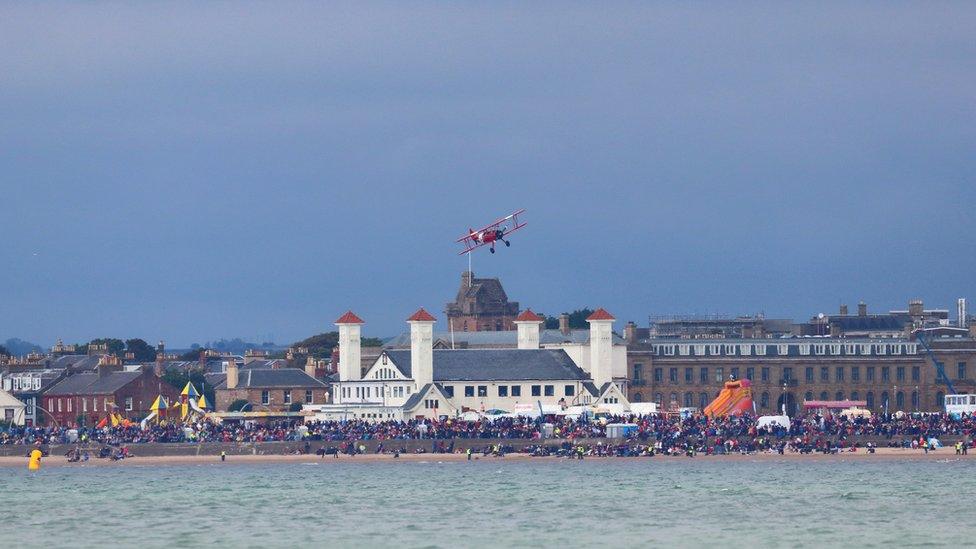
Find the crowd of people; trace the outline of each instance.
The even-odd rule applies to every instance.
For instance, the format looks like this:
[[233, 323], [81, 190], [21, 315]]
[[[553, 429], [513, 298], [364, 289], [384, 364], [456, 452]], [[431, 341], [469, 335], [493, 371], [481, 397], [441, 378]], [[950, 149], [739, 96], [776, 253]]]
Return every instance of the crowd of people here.
[[542, 421], [524, 417], [505, 417], [492, 420], [466, 421], [455, 418], [372, 422], [357, 419], [320, 422], [273, 422], [268, 424], [202, 421], [188, 425], [174, 423], [149, 425], [144, 429], [137, 425], [99, 428], [9, 427], [0, 430], [0, 444], [49, 444], [88, 443], [115, 446], [145, 443], [312, 441], [324, 442], [480, 439], [507, 439], [538, 440], [544, 438], [573, 440], [606, 438], [608, 424], [625, 423], [634, 425], [628, 435], [630, 441], [642, 447], [651, 445], [661, 453], [767, 451], [819, 451], [848, 447], [861, 438], [883, 439], [888, 446], [908, 446], [915, 442], [950, 435], [970, 440], [976, 435], [976, 416], [953, 417], [946, 414], [875, 415], [866, 419], [814, 414], [794, 417], [789, 427], [777, 425], [758, 427], [756, 418], [748, 415], [712, 419], [698, 413], [684, 417], [660, 414], [656, 415], [601, 418], [597, 421], [584, 418], [550, 417]]

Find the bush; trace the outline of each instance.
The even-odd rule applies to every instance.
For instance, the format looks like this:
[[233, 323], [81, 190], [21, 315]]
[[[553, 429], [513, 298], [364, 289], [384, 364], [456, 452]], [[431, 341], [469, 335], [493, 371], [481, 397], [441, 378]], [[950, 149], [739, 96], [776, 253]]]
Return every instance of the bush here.
[[297, 412], [302, 410], [303, 406], [301, 403], [299, 403], [295, 402], [290, 405], [288, 411], [291, 412]]

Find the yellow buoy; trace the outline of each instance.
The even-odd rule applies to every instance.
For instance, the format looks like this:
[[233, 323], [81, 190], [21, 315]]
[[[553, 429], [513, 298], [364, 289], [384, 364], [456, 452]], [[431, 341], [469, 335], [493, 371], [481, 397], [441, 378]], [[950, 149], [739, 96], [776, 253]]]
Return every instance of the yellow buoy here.
[[35, 449], [30, 452], [29, 458], [28, 467], [30, 471], [36, 471], [40, 469], [40, 465], [42, 456], [42, 452], [38, 449]]

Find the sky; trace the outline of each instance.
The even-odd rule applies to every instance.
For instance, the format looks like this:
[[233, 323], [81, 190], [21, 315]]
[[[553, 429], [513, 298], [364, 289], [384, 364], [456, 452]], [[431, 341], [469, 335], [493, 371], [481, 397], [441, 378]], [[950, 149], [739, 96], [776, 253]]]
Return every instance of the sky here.
[[976, 4], [970, 3], [495, 3], [7, 3], [0, 5], [0, 289], [0, 341], [15, 336], [47, 345], [103, 337], [161, 339], [176, 347], [227, 337], [288, 343], [330, 329], [348, 308], [366, 320], [364, 335], [382, 337], [405, 331], [407, 317], [422, 305], [442, 320], [467, 264], [454, 239], [520, 207], [529, 226], [511, 237], [512, 248], [472, 256], [476, 276], [500, 277], [510, 298], [545, 314], [602, 305], [622, 321], [647, 325], [648, 315], [686, 313], [757, 314], [801, 319], [864, 299], [871, 311], [905, 308], [912, 297], [954, 312], [956, 297], [976, 298], [973, 208], [976, 186]]

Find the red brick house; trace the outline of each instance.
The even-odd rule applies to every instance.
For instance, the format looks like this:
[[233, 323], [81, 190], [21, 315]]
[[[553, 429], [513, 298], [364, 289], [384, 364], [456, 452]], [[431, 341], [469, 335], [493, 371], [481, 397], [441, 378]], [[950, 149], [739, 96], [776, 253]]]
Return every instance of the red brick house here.
[[121, 371], [118, 366], [105, 364], [97, 367], [95, 372], [74, 374], [64, 378], [45, 392], [42, 399], [44, 407], [57, 422], [64, 426], [76, 426], [82, 423], [87, 426], [95, 425], [113, 411], [128, 419], [138, 420], [149, 414], [149, 408], [160, 393], [172, 403], [179, 398], [179, 390], [174, 388], [155, 375], [151, 367], [135, 371]]

